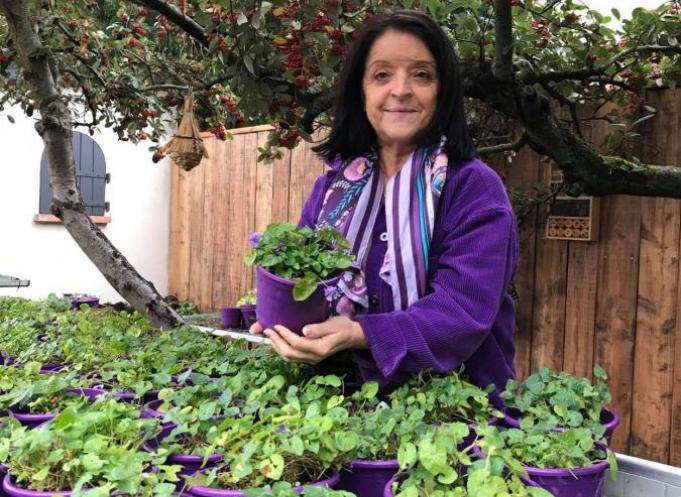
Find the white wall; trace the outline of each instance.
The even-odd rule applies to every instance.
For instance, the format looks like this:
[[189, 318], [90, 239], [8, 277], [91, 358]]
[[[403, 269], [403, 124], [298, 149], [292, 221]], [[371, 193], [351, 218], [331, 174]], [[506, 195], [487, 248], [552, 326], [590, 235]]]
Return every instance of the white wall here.
[[[103, 301], [118, 302], [121, 298], [101, 275], [60, 224], [37, 224], [31, 219], [38, 212], [40, 180], [40, 161], [44, 146], [33, 127], [34, 119], [28, 119], [19, 108], [0, 113], [0, 256], [0, 274], [14, 276], [30, 280], [30, 287], [16, 289], [0, 288], [0, 295], [14, 295], [34, 298], [45, 297], [49, 293], [86, 293], [99, 296]], [[166, 161], [152, 163], [147, 141], [138, 146], [118, 141], [116, 135], [105, 128], [93, 136], [103, 151], [111, 181], [106, 188], [106, 199], [112, 207], [107, 214], [113, 221], [102, 228], [103, 232], [142, 275], [146, 279], [151, 280], [162, 294], [167, 293], [170, 195], [170, 164]], [[9, 113], [17, 122], [12, 125], [4, 116]]]

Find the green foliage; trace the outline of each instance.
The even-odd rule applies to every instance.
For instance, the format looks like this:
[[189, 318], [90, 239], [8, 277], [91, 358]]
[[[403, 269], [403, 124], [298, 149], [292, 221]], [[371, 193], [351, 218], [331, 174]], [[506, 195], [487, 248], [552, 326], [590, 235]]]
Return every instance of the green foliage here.
[[21, 367], [8, 366], [0, 369], [0, 411], [10, 409], [17, 412], [39, 414], [59, 412], [65, 407], [73, 403], [84, 403], [85, 399], [78, 393], [67, 389], [85, 386], [85, 382], [76, 378], [75, 373], [40, 373], [40, 363], [30, 362]]
[[528, 427], [536, 424], [540, 429], [549, 430], [556, 427], [587, 428], [597, 440], [604, 435], [604, 428], [600, 421], [601, 411], [611, 400], [605, 371], [599, 366], [594, 366], [595, 385], [591, 384], [588, 379], [573, 376], [565, 372], [556, 372], [544, 367], [521, 383], [510, 380], [502, 396], [508, 408], [514, 408], [520, 411], [521, 424]]
[[[338, 376], [319, 376], [308, 365], [284, 363], [266, 347], [246, 348], [243, 343], [206, 335], [187, 325], [166, 331], [153, 330], [140, 314], [86, 309], [71, 311], [53, 301], [48, 304], [0, 297], [0, 325], [9, 334], [0, 336], [0, 350], [34, 341], [32, 350], [37, 356], [63, 360], [67, 369], [55, 374], [39, 373], [40, 363], [23, 360], [18, 365], [0, 368], [0, 409], [13, 405], [34, 411], [54, 410], [60, 414], [41, 429], [28, 430], [9, 417], [0, 423], [0, 462], [8, 464], [18, 483], [39, 490], [75, 489], [77, 495], [86, 490], [103, 497], [113, 491], [144, 496], [166, 496], [176, 487], [178, 468], [164, 462], [169, 455], [185, 452], [207, 457], [217, 451], [224, 460], [212, 471], [195, 475], [190, 483], [225, 488], [260, 487], [249, 491], [249, 495], [291, 496], [291, 486], [319, 479], [330, 470], [356, 459], [398, 459], [402, 478], [394, 490], [402, 496], [477, 497], [547, 497], [540, 490], [525, 488], [519, 478], [524, 475], [523, 463], [577, 467], [590, 458], [603, 456], [593, 444], [594, 437], [584, 429], [545, 434], [540, 425], [523, 421], [523, 430], [499, 431], [485, 422], [499, 415], [491, 406], [486, 391], [470, 384], [459, 370], [441, 376], [423, 372], [386, 396], [379, 394], [378, 383], [368, 382], [351, 395], [344, 395], [343, 381]], [[109, 395], [91, 403], [67, 395], [66, 388], [100, 383], [109, 390], [131, 390], [139, 397], [157, 388], [163, 420], [178, 425], [153, 453], [141, 450], [143, 442], [158, 433], [159, 420], [140, 419], [140, 405], [126, 404]], [[308, 488], [305, 494], [315, 497], [349, 497], [344, 492]], [[569, 396], [592, 396], [591, 389], [579, 387]], [[478, 460], [472, 450], [478, 445], [486, 456]], [[596, 368], [594, 376], [604, 383], [605, 372]], [[530, 383], [535, 394], [539, 384], [555, 381], [545, 377], [545, 382]], [[591, 386], [603, 400], [605, 393]]]
[[139, 411], [130, 406], [111, 399], [97, 402], [93, 405], [71, 406], [60, 413], [55, 419], [38, 429], [29, 430], [15, 425], [11, 427], [9, 437], [0, 441], [0, 459], [10, 465], [13, 478], [19, 484], [35, 490], [64, 490], [73, 489], [76, 496], [90, 489], [98, 495], [108, 495], [112, 490], [139, 495], [171, 495], [174, 485], [161, 482], [161, 474], [149, 472], [151, 465], [163, 463], [140, 449], [141, 443], [158, 428], [155, 420], [141, 419]]
[[[371, 2], [315, 0], [298, 1], [206, 0], [189, 1], [187, 15], [204, 30], [195, 38], [156, 11], [116, 0], [68, 2], [31, 2], [36, 31], [53, 59], [58, 82], [75, 113], [74, 120], [92, 126], [99, 123], [112, 128], [124, 140], [157, 142], [174, 125], [187, 91], [197, 94], [197, 112], [205, 129], [265, 123], [277, 123], [268, 143], [260, 150], [262, 159], [280, 156], [277, 147], [293, 147], [301, 137], [310, 140], [303, 118], [315, 104], [315, 99], [332, 87], [356, 30], [377, 14], [398, 8], [413, 8], [424, 2], [416, 0], [376, 0]], [[681, 54], [674, 50], [681, 38], [681, 13], [677, 2], [667, 1], [655, 9], [636, 8], [616, 31], [609, 26], [610, 17], [573, 0], [559, 2], [514, 0], [512, 14], [516, 77], [563, 106], [587, 102], [613, 101], [622, 108], [606, 112], [615, 125], [628, 116], [635, 120], [643, 109], [642, 90], [650, 86], [676, 87], [681, 79]], [[491, 60], [495, 50], [493, 2], [477, 0], [424, 0], [427, 11], [446, 30], [465, 64]], [[0, 105], [18, 103], [29, 116], [33, 109], [12, 43], [0, 51]], [[475, 112], [473, 127], [482, 131], [474, 136], [487, 145], [510, 135], [514, 129], [510, 121], [497, 128], [498, 118], [488, 112]], [[0, 23], [0, 35], [4, 39], [9, 31], [4, 17]], [[538, 74], [567, 74], [536, 82]], [[329, 122], [322, 116], [315, 125]], [[621, 14], [613, 8], [613, 17]]]
[[306, 300], [316, 289], [318, 284], [327, 280], [351, 266], [354, 261], [349, 243], [340, 233], [329, 226], [313, 229], [306, 227], [299, 228], [290, 223], [275, 223], [268, 226], [255, 246], [246, 256], [245, 260], [248, 265], [257, 265], [278, 276], [295, 281], [293, 295], [295, 300]]
[[238, 299], [235, 306], [250, 305], [255, 305], [257, 301], [257, 289], [251, 289]]

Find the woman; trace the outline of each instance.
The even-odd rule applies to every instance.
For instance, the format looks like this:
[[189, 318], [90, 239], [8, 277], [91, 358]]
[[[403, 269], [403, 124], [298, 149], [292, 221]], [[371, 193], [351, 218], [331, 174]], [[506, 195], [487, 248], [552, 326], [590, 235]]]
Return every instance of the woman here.
[[494, 171], [477, 159], [466, 128], [457, 58], [447, 37], [433, 20], [417, 11], [401, 11], [375, 19], [355, 42], [339, 85], [334, 123], [329, 138], [315, 150], [331, 164], [331, 170], [317, 180], [302, 212], [300, 224], [310, 226], [332, 225], [342, 231], [354, 246], [358, 269], [345, 275], [335, 297], [339, 314], [322, 323], [305, 326], [302, 338], [282, 326], [264, 330], [257, 322], [250, 331], [267, 335], [275, 351], [286, 360], [315, 364], [338, 352], [349, 348], [364, 380], [377, 380], [384, 387], [403, 382], [413, 373], [427, 368], [442, 373], [464, 364], [471, 381], [484, 388], [493, 384], [492, 401], [501, 407], [499, 392], [514, 375], [513, 348], [514, 308], [507, 290], [515, 271], [518, 251], [517, 228], [504, 186]]

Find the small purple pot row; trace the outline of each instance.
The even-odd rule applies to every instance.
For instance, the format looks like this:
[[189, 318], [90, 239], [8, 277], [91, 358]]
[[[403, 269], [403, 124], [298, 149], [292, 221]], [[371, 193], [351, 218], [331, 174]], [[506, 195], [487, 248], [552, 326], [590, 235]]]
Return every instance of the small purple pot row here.
[[223, 328], [230, 329], [248, 329], [252, 324], [256, 322], [256, 305], [243, 305], [238, 307], [232, 307], [226, 306], [221, 308], [221, 324]]

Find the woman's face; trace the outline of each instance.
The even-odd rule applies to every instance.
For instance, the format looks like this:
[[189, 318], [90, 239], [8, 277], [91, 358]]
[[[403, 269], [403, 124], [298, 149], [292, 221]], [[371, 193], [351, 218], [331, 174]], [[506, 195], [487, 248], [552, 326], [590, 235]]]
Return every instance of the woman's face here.
[[414, 137], [429, 124], [435, 112], [439, 84], [436, 63], [427, 46], [416, 36], [403, 32], [388, 30], [374, 41], [368, 55], [362, 83], [366, 116], [377, 134], [379, 146], [413, 146]]

